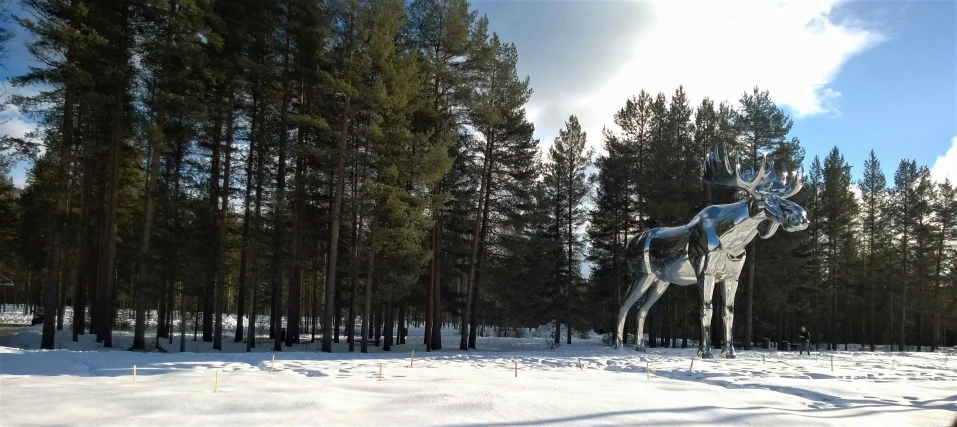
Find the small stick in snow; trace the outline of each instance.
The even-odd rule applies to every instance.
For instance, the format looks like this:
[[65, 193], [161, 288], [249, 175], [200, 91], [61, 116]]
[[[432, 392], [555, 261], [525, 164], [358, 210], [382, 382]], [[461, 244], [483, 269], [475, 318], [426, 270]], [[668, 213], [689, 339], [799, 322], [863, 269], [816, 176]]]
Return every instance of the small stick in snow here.
[[273, 373], [275, 360], [275, 355], [272, 355], [272, 359], [271, 364], [270, 373]]
[[414, 362], [414, 356], [415, 350], [413, 349], [411, 354], [410, 369], [413, 366]]
[[582, 365], [581, 360], [582, 359], [578, 358], [578, 363], [580, 370], [583, 370], [583, 366]]
[[516, 379], [517, 377], [517, 373], [518, 369], [517, 366], [517, 362], [515, 362], [514, 364], [515, 374]]
[[646, 375], [647, 379], [650, 379], [650, 364], [647, 360], [646, 362]]
[[219, 370], [216, 370], [215, 376], [215, 380], [214, 393], [217, 392], [218, 392], [219, 376]]
[[136, 383], [137, 381], [136, 369], [136, 365], [133, 365], [133, 382]]
[[694, 359], [696, 358], [692, 357], [691, 359], [691, 363], [689, 369], [689, 371], [693, 371], [693, 367]]
[[833, 354], [830, 359], [831, 363], [831, 370], [833, 373], [834, 369], [834, 361]]

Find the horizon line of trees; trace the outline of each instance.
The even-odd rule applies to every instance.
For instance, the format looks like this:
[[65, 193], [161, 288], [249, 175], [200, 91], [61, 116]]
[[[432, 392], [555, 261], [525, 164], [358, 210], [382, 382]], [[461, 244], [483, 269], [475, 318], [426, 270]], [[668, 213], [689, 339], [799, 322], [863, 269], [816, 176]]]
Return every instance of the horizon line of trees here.
[[[571, 343], [575, 331], [612, 330], [622, 288], [630, 280], [622, 245], [643, 229], [684, 224], [706, 204], [733, 202], [740, 195], [711, 188], [702, 181], [701, 158], [715, 144], [738, 149], [747, 165], [766, 152], [790, 169], [805, 162], [800, 142], [790, 135], [791, 121], [762, 90], [746, 91], [736, 105], [705, 100], [693, 108], [681, 86], [672, 95], [641, 93], [629, 99], [612, 119], [618, 131], [603, 131], [604, 153], [596, 157], [574, 114], [546, 152], [535, 138], [524, 108], [532, 92], [529, 78], [517, 75], [518, 49], [488, 31], [488, 22], [462, 0], [286, 0], [275, 2], [236, 0], [22, 0], [26, 15], [14, 19], [32, 38], [27, 49], [37, 65], [11, 83], [50, 88], [34, 96], [11, 96], [7, 101], [39, 121], [39, 129], [23, 140], [4, 135], [0, 149], [0, 272], [18, 284], [4, 300], [44, 307], [42, 348], [53, 348], [55, 332], [69, 325], [75, 341], [88, 332], [110, 348], [121, 308], [135, 311], [133, 350], [145, 350], [178, 333], [185, 351], [186, 325], [195, 322], [203, 340], [222, 350], [224, 314], [237, 314], [233, 340], [253, 349], [257, 335], [269, 333], [275, 352], [309, 339], [328, 352], [343, 339], [350, 351], [404, 344], [409, 323], [424, 323], [426, 351], [442, 349], [442, 325], [454, 325], [460, 332], [459, 349], [475, 348], [479, 335], [519, 336], [528, 328], [554, 321], [554, 343]], [[744, 292], [746, 315], [734, 328], [746, 347], [762, 336], [786, 340], [802, 322], [836, 349], [839, 341], [939, 347], [957, 339], [957, 204], [951, 182], [933, 183], [926, 168], [903, 160], [890, 188], [873, 152], [860, 183], [851, 182], [850, 167], [836, 148], [824, 159], [813, 159], [808, 184], [794, 199], [808, 210], [812, 227], [800, 233], [783, 233], [749, 246]], [[696, 338], [697, 293], [674, 286], [654, 308], [646, 326], [652, 345], [685, 345]], [[14, 160], [32, 160], [25, 189], [15, 189], [9, 176]], [[157, 329], [147, 338], [146, 312], [157, 312]], [[864, 194], [860, 202], [850, 191], [855, 183]], [[581, 277], [584, 262], [592, 264], [590, 277]]]

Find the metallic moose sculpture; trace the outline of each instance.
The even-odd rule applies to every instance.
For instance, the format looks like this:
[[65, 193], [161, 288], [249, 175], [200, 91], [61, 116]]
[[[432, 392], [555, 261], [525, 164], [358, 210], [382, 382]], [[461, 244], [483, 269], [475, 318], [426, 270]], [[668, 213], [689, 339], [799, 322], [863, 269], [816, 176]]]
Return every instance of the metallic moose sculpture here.
[[804, 230], [810, 225], [806, 212], [800, 205], [786, 199], [799, 192], [803, 185], [804, 173], [782, 171], [782, 176], [777, 176], [765, 156], [758, 171], [741, 172], [739, 156], [734, 156], [735, 164], [730, 164], [726, 149], [723, 155], [716, 148], [704, 158], [704, 179], [712, 185], [746, 191], [749, 197], [736, 203], [709, 206], [700, 211], [687, 225], [650, 229], [638, 234], [627, 244], [626, 255], [633, 278], [618, 315], [616, 348], [620, 348], [626, 316], [633, 305], [639, 304], [637, 316], [636, 350], [644, 351], [643, 324], [650, 309], [672, 283], [681, 286], [697, 284], [701, 294], [701, 344], [699, 355], [704, 358], [713, 358], [710, 341], [710, 327], [712, 319], [712, 299], [716, 284], [721, 284], [721, 295], [724, 300], [725, 347], [722, 352], [725, 357], [734, 358], [735, 354], [732, 342], [732, 329], [734, 310], [734, 298], [740, 274], [745, 261], [746, 247], [756, 236], [766, 239], [771, 237], [780, 227], [789, 232]]

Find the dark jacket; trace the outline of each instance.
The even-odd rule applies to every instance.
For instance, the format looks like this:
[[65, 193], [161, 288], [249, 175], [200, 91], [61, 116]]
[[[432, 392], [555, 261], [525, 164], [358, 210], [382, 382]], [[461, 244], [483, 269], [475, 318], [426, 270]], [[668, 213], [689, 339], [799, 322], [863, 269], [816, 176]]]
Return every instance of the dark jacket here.
[[803, 340], [808, 341], [810, 340], [810, 335], [809, 331], [805, 330], [806, 331], [799, 332], [799, 335]]

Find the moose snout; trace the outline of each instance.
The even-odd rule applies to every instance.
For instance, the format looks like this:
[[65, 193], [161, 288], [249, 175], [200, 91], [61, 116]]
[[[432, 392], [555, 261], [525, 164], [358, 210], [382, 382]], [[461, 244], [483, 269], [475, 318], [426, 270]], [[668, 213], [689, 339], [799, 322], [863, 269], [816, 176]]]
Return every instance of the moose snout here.
[[793, 213], [788, 216], [789, 231], [798, 231], [806, 229], [809, 226], [810, 222], [805, 211], [798, 213]]

